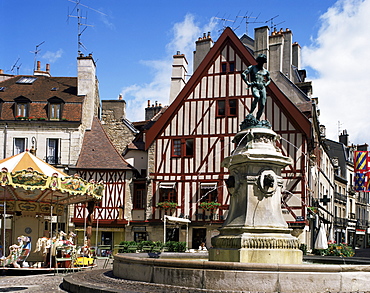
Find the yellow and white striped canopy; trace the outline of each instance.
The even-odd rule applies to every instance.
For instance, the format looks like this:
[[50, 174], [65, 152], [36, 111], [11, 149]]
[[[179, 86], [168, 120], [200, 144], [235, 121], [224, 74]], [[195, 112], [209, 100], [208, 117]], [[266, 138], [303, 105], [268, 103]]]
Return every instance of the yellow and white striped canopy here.
[[10, 172], [14, 173], [17, 171], [28, 170], [26, 169], [31, 168], [35, 171], [37, 171], [47, 176], [52, 176], [55, 172], [60, 177], [64, 178], [69, 176], [40, 159], [32, 154], [28, 152], [22, 152], [22, 153], [15, 155], [11, 157], [0, 160], [0, 170], [6, 168]]

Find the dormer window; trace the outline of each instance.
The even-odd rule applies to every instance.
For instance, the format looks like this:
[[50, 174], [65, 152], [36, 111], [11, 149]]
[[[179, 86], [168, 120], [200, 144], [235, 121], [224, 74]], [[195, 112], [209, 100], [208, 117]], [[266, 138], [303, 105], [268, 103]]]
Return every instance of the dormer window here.
[[28, 98], [21, 96], [14, 100], [15, 102], [15, 110], [14, 108], [16, 118], [21, 117], [28, 117], [30, 112], [30, 101]]
[[49, 120], [61, 120], [62, 116], [62, 106], [64, 102], [63, 100], [57, 97], [53, 97], [48, 100], [48, 114]]

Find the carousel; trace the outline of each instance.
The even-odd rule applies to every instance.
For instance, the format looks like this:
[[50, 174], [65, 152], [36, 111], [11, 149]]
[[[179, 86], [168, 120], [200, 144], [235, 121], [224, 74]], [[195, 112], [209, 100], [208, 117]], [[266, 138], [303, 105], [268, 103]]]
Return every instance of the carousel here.
[[74, 270], [94, 266], [93, 253], [89, 247], [89, 236], [85, 230], [84, 237], [77, 246], [76, 235], [69, 225], [68, 205], [85, 203], [87, 207], [94, 206], [94, 202], [101, 201], [104, 190], [103, 183], [88, 182], [76, 175], [70, 176], [55, 168], [28, 152], [24, 152], [0, 161], [0, 211], [2, 216], [1, 223], [1, 247], [0, 268], [4, 270], [43, 270], [50, 271], [62, 269], [69, 269]]

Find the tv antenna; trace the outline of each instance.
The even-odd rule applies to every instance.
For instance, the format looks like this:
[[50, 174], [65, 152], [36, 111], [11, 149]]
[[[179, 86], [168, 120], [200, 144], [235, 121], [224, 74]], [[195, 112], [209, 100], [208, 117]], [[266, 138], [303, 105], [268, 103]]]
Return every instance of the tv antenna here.
[[212, 17], [215, 19], [217, 19], [221, 22], [223, 22], [223, 28], [219, 30], [218, 31], [220, 32], [225, 30], [227, 26], [226, 23], [227, 21], [232, 22], [234, 23], [232, 24], [235, 24], [235, 20], [232, 20], [224, 18], [216, 17]]
[[276, 26], [285, 22], [286, 21], [283, 21], [279, 23], [275, 24], [277, 23], [274, 23], [274, 19], [280, 16], [278, 15], [275, 16], [264, 22], [266, 23], [270, 22], [270, 29], [272, 30], [276, 30]]
[[[248, 25], [251, 23], [264, 23], [262, 22], [258, 22], [256, 21], [260, 15], [260, 14], [256, 17], [252, 17], [250, 14], [249, 16], [247, 15], [248, 11], [244, 16], [236, 16], [244, 19], [245, 19], [246, 31], [246, 35], [248, 36], [249, 34], [248, 29]], [[249, 19], [255, 19], [255, 21], [249, 21]]]
[[42, 49], [37, 49], [44, 43], [46, 42], [44, 41], [40, 43], [41, 44], [36, 45], [36, 47], [35, 51], [30, 51], [30, 52], [35, 54], [34, 57], [34, 66], [33, 71], [37, 70], [36, 69], [37, 55], [41, 50]]
[[17, 69], [17, 75], [19, 75], [19, 70], [22, 64], [17, 65], [19, 60], [21, 59], [19, 57], [16, 62], [14, 64], [10, 70], [10, 71], [14, 73], [14, 70]]
[[[73, 1], [75, 0], [68, 0], [68, 1], [76, 4], [71, 13], [70, 15], [69, 13], [68, 12], [68, 17], [73, 17], [77, 18], [78, 28], [78, 55], [82, 54], [81, 53], [81, 48], [83, 48], [87, 50], [85, 46], [83, 44], [81, 40], [81, 36], [83, 32], [87, 29], [88, 26], [93, 27], [93, 25], [89, 25], [85, 23], [81, 23], [83, 19], [87, 20], [87, 17], [85, 17], [81, 16], [81, 11], [79, 7], [81, 6], [85, 7], [102, 15], [107, 16], [106, 14], [100, 11], [83, 4], [79, 0]], [[76, 10], [76, 15], [71, 15], [73, 13], [75, 12]], [[81, 27], [84, 26], [82, 30]]]

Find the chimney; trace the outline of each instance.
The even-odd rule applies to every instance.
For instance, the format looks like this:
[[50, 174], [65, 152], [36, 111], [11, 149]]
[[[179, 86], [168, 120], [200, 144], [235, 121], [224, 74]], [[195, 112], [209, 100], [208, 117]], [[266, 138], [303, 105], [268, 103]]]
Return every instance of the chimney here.
[[46, 76], [51, 77], [50, 72], [50, 65], [48, 64], [46, 64], [46, 70], [44, 71], [41, 70], [41, 62], [39, 61], [37, 61], [37, 66], [35, 72], [34, 70], [34, 75], [41, 76]]
[[114, 100], [103, 100], [101, 101], [102, 105], [102, 110], [103, 114], [107, 114], [107, 112], [111, 113], [111, 116], [114, 121], [122, 121], [123, 118], [126, 118], [126, 104], [125, 100], [122, 99], [122, 95], [119, 95], [118, 99]]
[[150, 120], [158, 113], [159, 113], [162, 108], [162, 105], [156, 101], [155, 102], [155, 106], [154, 104], [150, 105], [150, 100], [148, 100], [148, 106], [149, 107], [145, 108], [145, 121]]
[[272, 34], [269, 39], [269, 49], [268, 68], [270, 72], [281, 72], [282, 70], [283, 56], [283, 43], [284, 45], [283, 35], [275, 31]]
[[267, 26], [263, 26], [265, 27], [255, 28], [255, 40], [254, 45], [255, 43], [255, 49], [254, 53], [256, 59], [259, 54], [266, 54], [267, 58], [269, 55], [269, 27]]
[[343, 130], [343, 131], [339, 136], [339, 142], [345, 145], [346, 146], [348, 146], [349, 141], [348, 137], [349, 139], [349, 136], [347, 132], [347, 130]]
[[210, 50], [213, 44], [213, 41], [211, 37], [210, 32], [208, 32], [207, 36], [205, 32], [203, 35], [203, 39], [201, 36], [196, 42], [196, 50], [194, 51], [193, 70], [194, 71], [196, 70], [199, 65], [203, 60]]
[[96, 74], [96, 66], [92, 56], [93, 55], [85, 56], [81, 53], [77, 59], [77, 67], [78, 71], [77, 78], [77, 94], [80, 96], [85, 96], [84, 98], [82, 114], [82, 123], [87, 129], [91, 129], [92, 121], [94, 116], [98, 117], [98, 104], [99, 106], [98, 84]]
[[300, 69], [301, 65], [301, 49], [300, 45], [296, 42], [294, 42], [292, 46], [292, 64], [299, 69]]
[[171, 79], [171, 83], [170, 94], [169, 103], [171, 104], [186, 84], [186, 78], [188, 62], [187, 61], [184, 54], [180, 54], [180, 51], [177, 51], [176, 55], [173, 56], [172, 74]]
[[282, 34], [284, 39], [283, 52], [283, 56], [282, 73], [288, 77], [290, 79], [292, 79], [292, 67], [291, 65], [293, 64], [292, 59], [292, 39], [293, 35], [291, 30], [287, 28], [285, 32], [283, 30]]

